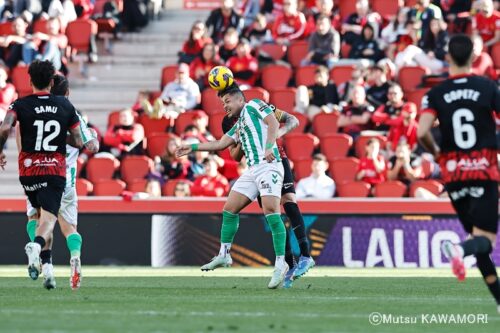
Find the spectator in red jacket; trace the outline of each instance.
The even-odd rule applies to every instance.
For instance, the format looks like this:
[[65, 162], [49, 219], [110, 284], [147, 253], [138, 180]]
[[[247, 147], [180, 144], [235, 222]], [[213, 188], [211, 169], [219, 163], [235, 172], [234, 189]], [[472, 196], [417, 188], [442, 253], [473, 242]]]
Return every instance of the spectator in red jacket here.
[[207, 157], [203, 162], [205, 169], [205, 175], [196, 178], [191, 188], [191, 194], [194, 196], [221, 197], [226, 195], [229, 190], [229, 183], [227, 179], [219, 173], [217, 169], [218, 167], [217, 163], [215, 159], [211, 157]]
[[498, 79], [496, 71], [495, 66], [492, 59], [488, 53], [483, 51], [483, 43], [482, 39], [479, 35], [475, 35], [472, 37], [474, 45], [473, 52], [472, 73], [482, 76], [486, 76], [494, 80]]
[[257, 78], [258, 68], [258, 60], [251, 55], [251, 49], [249, 41], [245, 39], [241, 39], [236, 49], [236, 56], [232, 56], [227, 62], [227, 66], [232, 72], [238, 84], [241, 86], [245, 85], [250, 86], [254, 86]]
[[373, 186], [380, 183], [384, 182], [386, 179], [386, 164], [384, 158], [380, 153], [380, 143], [378, 139], [374, 138], [367, 141], [366, 148], [366, 155], [360, 159], [360, 161], [355, 179], [363, 181]]
[[205, 88], [209, 86], [208, 81], [208, 74], [212, 68], [221, 64], [217, 53], [217, 49], [215, 45], [210, 43], [204, 45], [201, 55], [193, 60], [190, 65], [190, 77], [197, 83], [200, 88], [200, 91], [204, 90]]
[[288, 45], [291, 41], [303, 38], [306, 28], [306, 20], [304, 14], [298, 11], [297, 6], [297, 0], [283, 0], [283, 12], [276, 19], [272, 28], [272, 34], [276, 43], [282, 45]]
[[479, 34], [483, 40], [485, 48], [487, 48], [499, 42], [500, 42], [500, 13], [494, 9], [493, 0], [480, 0], [478, 3], [478, 10], [477, 14], [473, 16], [472, 20], [472, 24], [473, 34]]
[[141, 124], [135, 123], [133, 112], [129, 109], [125, 109], [120, 112], [119, 121], [118, 125], [109, 128], [104, 137], [104, 144], [108, 147], [110, 152], [116, 157], [121, 157], [128, 154], [142, 154], [142, 147], [141, 143], [144, 138], [144, 130]]
[[401, 111], [405, 103], [403, 99], [404, 95], [403, 91], [400, 85], [396, 83], [390, 83], [389, 88], [387, 94], [387, 102], [376, 109], [371, 118], [372, 121], [375, 125], [377, 130], [388, 131], [391, 126], [399, 124], [401, 121]]
[[6, 113], [11, 103], [13, 103], [17, 98], [16, 87], [12, 84], [7, 82], [8, 76], [5, 68], [0, 66], [0, 123], [4, 118]]
[[211, 38], [207, 36], [206, 25], [201, 21], [195, 21], [191, 28], [188, 40], [183, 44], [182, 50], [179, 54], [179, 63], [186, 63], [190, 64], [193, 60], [202, 55], [202, 50], [206, 44], [212, 43]]
[[412, 150], [416, 148], [417, 142], [417, 132], [418, 124], [416, 120], [417, 108], [415, 104], [411, 102], [407, 102], [409, 103], [405, 103], [401, 110], [401, 115], [399, 124], [395, 124], [391, 126], [388, 137], [388, 141], [387, 148], [393, 150], [402, 141], [406, 142]]

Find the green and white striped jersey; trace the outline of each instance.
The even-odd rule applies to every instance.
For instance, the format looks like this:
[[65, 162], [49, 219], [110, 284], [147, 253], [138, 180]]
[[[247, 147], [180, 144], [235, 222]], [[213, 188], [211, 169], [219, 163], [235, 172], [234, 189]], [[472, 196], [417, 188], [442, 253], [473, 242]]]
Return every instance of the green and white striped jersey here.
[[[76, 182], [77, 166], [77, 161], [79, 154], [79, 149], [73, 147], [67, 144], [66, 149], [66, 187], [74, 187]], [[93, 139], [94, 139], [86, 123], [77, 111], [77, 115], [80, 121], [79, 127], [81, 134], [84, 145]]]
[[[264, 102], [258, 99], [252, 99], [245, 104], [235, 125], [226, 134], [236, 142], [240, 141], [246, 158], [248, 166], [266, 163], [265, 158], [265, 147], [267, 139], [267, 132], [268, 126], [264, 123], [263, 119], [269, 115], [274, 116], [272, 108]], [[276, 143], [274, 143], [273, 150], [276, 158], [274, 162], [281, 162], [281, 158]], [[235, 134], [238, 130], [238, 136]]]

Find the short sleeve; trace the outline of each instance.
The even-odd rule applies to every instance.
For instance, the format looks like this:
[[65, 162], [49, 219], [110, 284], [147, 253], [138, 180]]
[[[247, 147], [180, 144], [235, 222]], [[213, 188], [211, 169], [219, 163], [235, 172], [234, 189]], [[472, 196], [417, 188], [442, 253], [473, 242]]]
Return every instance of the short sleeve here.
[[428, 92], [427, 94], [423, 96], [421, 103], [421, 113], [430, 113], [434, 115], [435, 116], [437, 116], [437, 112], [433, 105], [432, 101]]
[[15, 126], [17, 121], [17, 101], [11, 103], [8, 108], [7, 113], [8, 114], [10, 113], [14, 115], [14, 119], [15, 119], [12, 125], [13, 126]]
[[237, 128], [237, 124], [235, 124], [225, 135], [229, 137], [234, 141], [237, 143], [238, 143], [237, 135], [236, 132]]
[[92, 140], [95, 139], [88, 126], [84, 119], [83, 119], [79, 113], [77, 113], [77, 115], [79, 119], [79, 125], [82, 138], [84, 144], [86, 144]]
[[257, 111], [257, 115], [262, 119], [273, 113], [274, 110], [266, 103], [258, 99], [254, 99], [247, 103], [249, 107], [254, 109]]

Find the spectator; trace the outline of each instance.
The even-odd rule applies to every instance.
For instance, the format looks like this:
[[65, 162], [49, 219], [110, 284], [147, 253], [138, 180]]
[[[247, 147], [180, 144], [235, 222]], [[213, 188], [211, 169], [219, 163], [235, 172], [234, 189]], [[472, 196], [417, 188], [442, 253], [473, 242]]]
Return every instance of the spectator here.
[[192, 178], [192, 172], [190, 166], [190, 162], [186, 156], [178, 158], [175, 154], [175, 150], [181, 145], [181, 140], [177, 137], [172, 137], [168, 142], [164, 154], [161, 156], [155, 156], [155, 167], [156, 171], [160, 173], [166, 180], [179, 179], [188, 179]]
[[399, 123], [395, 123], [391, 126], [388, 137], [388, 141], [387, 145], [389, 150], [393, 149], [402, 141], [406, 142], [412, 150], [416, 148], [417, 142], [417, 132], [418, 124], [416, 120], [417, 110], [416, 106], [413, 102], [405, 103], [401, 110], [401, 115]]
[[390, 84], [387, 79], [386, 68], [377, 65], [372, 67], [369, 73], [368, 78], [368, 82], [370, 85], [367, 91], [367, 99], [374, 107], [378, 107], [388, 102], [388, 97], [387, 97]]
[[209, 86], [208, 81], [208, 74], [212, 68], [221, 64], [217, 53], [217, 49], [215, 45], [211, 43], [204, 45], [201, 55], [193, 60], [190, 65], [190, 75], [193, 80], [198, 84], [200, 91], [204, 90], [205, 88]]
[[307, 27], [306, 29], [308, 34], [314, 31], [318, 21], [319, 16], [327, 16], [330, 20], [330, 24], [334, 30], [339, 31], [341, 28], [341, 18], [339, 8], [335, 5], [333, 0], [316, 0], [316, 6], [312, 7], [309, 14], [307, 18]]
[[398, 35], [402, 35], [406, 33], [405, 27], [408, 13], [409, 9], [406, 7], [399, 8], [397, 13], [391, 21], [381, 32], [381, 37], [379, 42], [381, 49], [385, 49], [389, 46], [397, 41]]
[[342, 29], [343, 41], [350, 45], [354, 44], [361, 35], [363, 27], [367, 24], [371, 24], [374, 31], [374, 36], [378, 36], [379, 26], [382, 19], [379, 14], [370, 10], [370, 5], [368, 0], [356, 0], [356, 12], [349, 15], [344, 24], [342, 24]]
[[239, 42], [239, 38], [238, 33], [235, 29], [231, 28], [229, 28], [224, 35], [224, 39], [222, 44], [219, 48], [219, 55], [220, 59], [224, 62], [227, 62], [229, 58], [236, 55], [236, 49]]
[[161, 183], [159, 180], [153, 179], [148, 179], [144, 192], [148, 194], [147, 198], [158, 198], [162, 196]]
[[190, 197], [191, 195], [191, 191], [189, 183], [182, 181], [178, 182], [177, 182], [175, 187], [174, 190], [174, 197]]
[[207, 157], [203, 162], [205, 169], [205, 175], [200, 176], [196, 178], [191, 188], [191, 192], [193, 196], [221, 197], [227, 195], [229, 188], [229, 183], [227, 179], [218, 172], [218, 166], [216, 160], [212, 157]]
[[3, 58], [5, 62], [9, 69], [13, 68], [22, 60], [23, 54], [23, 45], [30, 40], [31, 40], [31, 36], [27, 34], [28, 24], [23, 17], [19, 16], [12, 21], [12, 29], [15, 33], [4, 37], [0, 37], [0, 47], [6, 48], [3, 51]]
[[140, 115], [144, 112], [144, 106], [147, 101], [148, 104], [151, 97], [151, 92], [146, 90], [140, 90], [137, 95], [136, 100], [134, 104], [131, 108], [132, 110]]
[[153, 108], [148, 102], [145, 102], [145, 112], [151, 117], [157, 119], [161, 118], [165, 116], [172, 119], [176, 119], [179, 114], [196, 107], [201, 102], [201, 96], [199, 87], [189, 76], [189, 65], [182, 63], [178, 67], [175, 80], [167, 84], [163, 90], [159, 98], [155, 100]]
[[[98, 58], [97, 54], [96, 35], [92, 34], [91, 35], [89, 41], [89, 54], [88, 52], [89, 60], [92, 64], [93, 63], [97, 62]], [[79, 5], [75, 5], [75, 10], [77, 17], [76, 21], [82, 21], [86, 22], [88, 20], [83, 16], [85, 16], [84, 9], [83, 7]], [[132, 1], [134, 0], [130, 0], [128, 1]], [[124, 12], [125, 14], [125, 10], [124, 8]], [[127, 3], [127, 1], [124, 2]]]
[[373, 186], [380, 183], [384, 182], [386, 179], [386, 164], [384, 158], [380, 153], [380, 143], [378, 139], [372, 137], [367, 143], [365, 148], [366, 154], [360, 160], [356, 176], [356, 180], [360, 180], [365, 182]]
[[311, 198], [325, 200], [333, 197], [335, 193], [335, 183], [333, 179], [326, 175], [329, 165], [325, 155], [321, 154], [317, 154], [313, 156], [311, 168], [312, 172], [310, 176], [302, 179], [298, 183], [296, 189], [296, 195], [297, 199]]
[[268, 27], [266, 16], [262, 14], [257, 14], [255, 20], [248, 28], [245, 33], [245, 37], [250, 41], [252, 48], [256, 48], [264, 43], [272, 42], [272, 35], [270, 30]]
[[193, 124], [198, 131], [200, 140], [200, 142], [216, 141], [213, 135], [208, 131], [208, 116], [204, 111], [200, 110], [199, 110], [194, 113], [193, 118]]
[[84, 19], [89, 19], [94, 9], [94, 1], [88, 0], [72, 0], [76, 8], [76, 6], [78, 6], [82, 8], [82, 14], [80, 17]]
[[60, 20], [60, 24], [64, 31], [69, 22], [73, 21], [77, 18], [74, 5], [71, 0], [52, 0], [48, 6], [48, 8], [43, 10], [48, 14], [46, 14], [48, 18], [56, 18]]
[[366, 86], [365, 77], [365, 69], [361, 66], [357, 66], [351, 73], [351, 80], [345, 82], [338, 86], [338, 90], [341, 101], [344, 101], [344, 103], [349, 103], [351, 100], [351, 94], [354, 87], [359, 86]]
[[314, 64], [327, 66], [328, 68], [332, 68], [339, 58], [341, 45], [339, 33], [331, 26], [330, 18], [325, 15], [319, 15], [316, 24], [316, 30], [309, 38], [309, 51], [308, 53], [302, 62], [302, 65]]
[[206, 26], [208, 30], [211, 30], [211, 37], [215, 44], [222, 40], [226, 33], [230, 28], [234, 28], [238, 36], [242, 32], [244, 21], [242, 17], [238, 14], [234, 8], [234, 0], [221, 0], [221, 7], [213, 10], [210, 14], [206, 22]]
[[135, 32], [144, 27], [148, 24], [149, 20], [147, 13], [146, 3], [141, 0], [123, 0], [123, 4], [122, 21], [124, 26], [128, 32]]
[[188, 40], [183, 44], [182, 50], [179, 54], [179, 63], [186, 63], [190, 64], [194, 60], [202, 55], [202, 50], [205, 45], [212, 43], [212, 41], [206, 34], [206, 29], [205, 24], [201, 21], [195, 21], [191, 28]]
[[141, 124], [135, 123], [133, 112], [129, 109], [125, 109], [120, 112], [118, 124], [108, 129], [104, 137], [104, 143], [108, 148], [110, 153], [119, 158], [129, 154], [142, 154], [143, 151], [141, 143], [144, 138], [144, 130]]
[[298, 11], [297, 5], [297, 0], [283, 0], [283, 12], [277, 16], [272, 28], [272, 33], [275, 43], [282, 45], [288, 45], [291, 41], [301, 39], [304, 37], [306, 26], [306, 20], [304, 14]]
[[472, 29], [473, 35], [480, 35], [484, 43], [484, 47], [488, 48], [496, 43], [500, 42], [500, 13], [494, 9], [493, 2], [492, 0], [479, 0], [478, 5], [478, 12], [473, 16], [472, 21]]
[[434, 59], [434, 58], [445, 62], [445, 57], [448, 52], [448, 33], [446, 29], [446, 23], [440, 19], [433, 18], [435, 19], [430, 20], [429, 27], [427, 32], [420, 41], [419, 45], [429, 58]]
[[478, 35], [474, 35], [472, 38], [474, 45], [473, 52], [472, 73], [478, 75], [487, 76], [494, 80], [498, 79], [495, 67], [493, 61], [490, 56], [487, 52], [483, 52], [483, 43], [482, 38]]
[[[205, 175], [205, 168], [203, 163], [205, 159], [209, 157], [209, 152], [203, 151], [197, 151], [189, 155], [190, 165], [192, 173], [195, 178], [201, 175]], [[196, 143], [200, 141], [193, 140], [189, 142]]]
[[399, 125], [401, 122], [401, 111], [405, 103], [403, 99], [404, 96], [403, 91], [400, 85], [396, 83], [391, 83], [388, 90], [387, 97], [387, 102], [377, 108], [371, 118], [372, 122], [376, 125], [376, 130], [383, 131], [389, 131], [390, 126]]
[[349, 58], [358, 59], [367, 59], [376, 62], [381, 59], [382, 53], [375, 38], [375, 33], [374, 29], [371, 24], [365, 24], [362, 29], [361, 35], [352, 43], [352, 47], [349, 53]]
[[258, 62], [256, 58], [251, 55], [251, 49], [249, 41], [245, 39], [241, 39], [236, 49], [236, 55], [229, 58], [226, 65], [232, 72], [237, 83], [241, 86], [254, 86], [257, 78], [258, 70]]
[[257, 15], [259, 15], [261, 5], [260, 0], [239, 0], [237, 3], [237, 11], [244, 19], [243, 29], [245, 29], [252, 25], [252, 24], [256, 19]]
[[315, 84], [308, 87], [304, 86], [300, 86], [297, 88], [296, 99], [296, 111], [307, 115], [311, 121], [318, 114], [322, 112], [330, 113], [339, 109], [338, 105], [340, 101], [339, 98], [336, 85], [329, 80], [329, 70], [323, 66], [319, 66], [315, 72]]
[[389, 161], [389, 169], [387, 175], [389, 180], [398, 180], [408, 185], [412, 182], [420, 178], [422, 174], [421, 158], [411, 152], [411, 149], [407, 142], [403, 140], [397, 146], [395, 154]]
[[351, 93], [351, 102], [343, 108], [338, 120], [338, 127], [342, 129], [343, 133], [350, 134], [355, 140], [360, 135], [361, 131], [369, 129], [370, 118], [374, 108], [367, 102], [365, 90], [362, 86], [355, 86]]
[[13, 8], [14, 12], [13, 12], [15, 16], [19, 16], [20, 15], [26, 11], [38, 16], [42, 11], [42, 1], [40, 0], [15, 0], [17, 1], [13, 1]]
[[418, 0], [415, 6], [410, 11], [408, 15], [410, 19], [414, 20], [417, 24], [419, 28], [417, 32], [417, 37], [419, 39], [426, 35], [430, 27], [430, 23], [432, 19], [438, 19], [442, 20], [443, 18], [441, 10], [437, 5], [431, 4], [431, 0]]
[[[470, 21], [469, 13], [471, 12], [472, 2], [475, 1], [467, 0], [456, 0], [452, 1], [441, 2], [441, 6], [445, 16], [448, 23], [452, 25], [452, 33], [466, 33], [467, 26]], [[443, 6], [446, 2], [449, 6]], [[461, 14], [467, 14], [465, 15], [459, 15]]]
[[0, 123], [4, 119], [9, 107], [17, 98], [16, 87], [12, 84], [7, 82], [8, 76], [6, 69], [0, 65]]

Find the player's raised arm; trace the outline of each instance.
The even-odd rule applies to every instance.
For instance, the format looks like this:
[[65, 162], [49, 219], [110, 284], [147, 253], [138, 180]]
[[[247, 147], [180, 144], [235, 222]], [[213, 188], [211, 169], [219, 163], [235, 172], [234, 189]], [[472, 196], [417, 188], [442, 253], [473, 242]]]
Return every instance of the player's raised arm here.
[[216, 141], [203, 143], [186, 145], [186, 144], [180, 146], [176, 151], [176, 156], [179, 157], [186, 155], [194, 151], [211, 151], [213, 152], [223, 150], [231, 145], [236, 142], [233, 138], [226, 134], [221, 139]]

